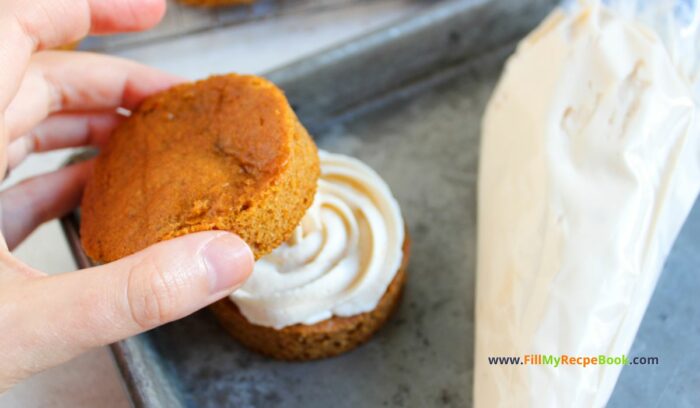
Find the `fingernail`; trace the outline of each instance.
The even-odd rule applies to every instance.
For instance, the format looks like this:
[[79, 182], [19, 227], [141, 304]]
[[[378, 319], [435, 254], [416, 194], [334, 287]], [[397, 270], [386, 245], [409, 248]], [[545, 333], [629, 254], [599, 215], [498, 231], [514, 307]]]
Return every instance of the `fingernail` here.
[[207, 243], [201, 253], [207, 269], [210, 287], [210, 293], [215, 294], [227, 290], [231, 291], [242, 284], [252, 271], [254, 264], [254, 259], [251, 251], [242, 239], [236, 235], [227, 233], [221, 235]]

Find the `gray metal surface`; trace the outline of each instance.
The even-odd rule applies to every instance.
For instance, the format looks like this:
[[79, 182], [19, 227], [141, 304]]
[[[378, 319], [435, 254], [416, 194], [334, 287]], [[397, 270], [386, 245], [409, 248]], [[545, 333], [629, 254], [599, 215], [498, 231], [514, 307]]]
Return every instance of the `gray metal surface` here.
[[[329, 10], [346, 8], [364, 0], [256, 0], [253, 4], [247, 5], [212, 7], [200, 7], [186, 5], [177, 0], [167, 0], [167, 11], [163, 19], [155, 29], [143, 32], [122, 34], [106, 36], [92, 36], [81, 42], [80, 49], [103, 52], [111, 52], [122, 49], [166, 42], [188, 35], [196, 34], [264, 19], [296, 14], [312, 14]], [[390, 0], [371, 0], [375, 1], [392, 1]]]
[[[383, 176], [397, 196], [414, 241], [405, 296], [396, 316], [371, 342], [348, 354], [328, 360], [305, 363], [276, 362], [249, 352], [229, 338], [206, 311], [121, 343], [115, 351], [137, 406], [153, 407], [177, 404], [206, 407], [462, 407], [471, 406], [473, 363], [477, 169], [481, 115], [514, 40], [542, 18], [554, 1], [450, 1], [417, 18], [269, 75], [285, 89], [304, 123], [313, 130], [320, 148], [360, 157]], [[700, 337], [699, 269], [700, 208], [695, 208], [672, 253], [632, 351], [633, 356], [660, 356], [661, 366], [625, 367], [610, 406], [700, 406], [698, 364]], [[76, 223], [65, 222], [69, 235]], [[123, 349], [139, 350], [137, 357]]]

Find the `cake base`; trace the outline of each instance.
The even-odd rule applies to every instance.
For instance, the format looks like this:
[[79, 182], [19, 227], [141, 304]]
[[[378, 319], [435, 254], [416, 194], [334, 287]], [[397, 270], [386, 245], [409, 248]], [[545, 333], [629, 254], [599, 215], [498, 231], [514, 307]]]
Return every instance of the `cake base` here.
[[249, 349], [273, 358], [282, 360], [301, 361], [332, 357], [353, 349], [367, 341], [378, 330], [383, 326], [398, 305], [406, 278], [406, 270], [410, 254], [410, 240], [407, 230], [403, 246], [403, 259], [398, 271], [377, 306], [372, 311], [348, 317], [335, 316], [312, 325], [297, 324], [277, 330], [273, 328], [253, 324], [244, 317], [234, 302], [227, 298], [214, 303], [210, 308], [221, 325], [237, 340]]

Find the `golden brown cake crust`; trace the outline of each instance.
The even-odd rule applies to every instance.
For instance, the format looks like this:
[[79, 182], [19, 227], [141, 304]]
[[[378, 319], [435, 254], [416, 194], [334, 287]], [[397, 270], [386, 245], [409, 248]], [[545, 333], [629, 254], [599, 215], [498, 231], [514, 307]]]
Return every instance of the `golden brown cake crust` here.
[[258, 259], [289, 238], [313, 200], [320, 171], [316, 146], [296, 117], [282, 92], [269, 81], [255, 76], [224, 75], [193, 83], [179, 85], [146, 99], [114, 133], [96, 162], [93, 174], [87, 184], [82, 203], [81, 237], [85, 252], [94, 260], [108, 262], [130, 254], [159, 241], [198, 231], [225, 230], [236, 232], [248, 243]]
[[210, 306], [218, 321], [234, 338], [252, 350], [276, 359], [301, 361], [325, 358], [335, 356], [353, 349], [367, 341], [373, 334], [383, 326], [398, 305], [406, 278], [406, 270], [410, 254], [410, 238], [406, 229], [406, 235], [403, 245], [403, 259], [398, 271], [377, 306], [372, 311], [349, 317], [333, 317], [312, 325], [297, 324], [280, 330], [251, 323], [243, 316], [237, 306], [228, 298], [223, 299]]

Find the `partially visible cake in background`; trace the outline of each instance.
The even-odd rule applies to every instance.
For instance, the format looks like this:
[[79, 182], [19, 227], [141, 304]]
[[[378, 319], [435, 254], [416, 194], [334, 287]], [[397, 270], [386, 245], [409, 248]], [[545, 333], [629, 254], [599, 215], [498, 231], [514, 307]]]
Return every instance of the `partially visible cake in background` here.
[[59, 46], [53, 49], [58, 50], [69, 51], [77, 49], [77, 48], [80, 44], [80, 40]]
[[249, 5], [257, 0], [178, 0], [185, 5], [196, 6], [210, 7], [223, 6]]

